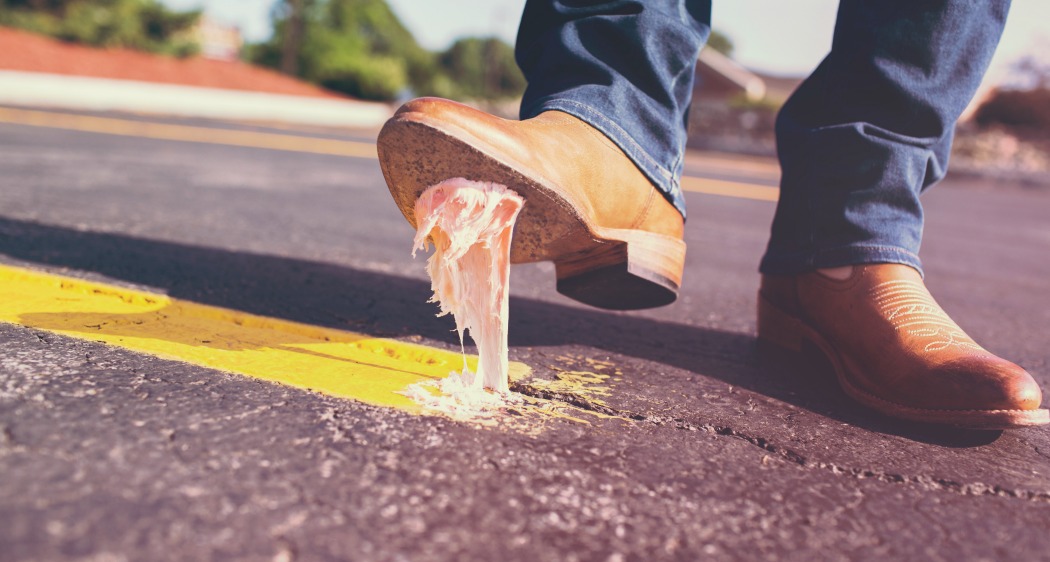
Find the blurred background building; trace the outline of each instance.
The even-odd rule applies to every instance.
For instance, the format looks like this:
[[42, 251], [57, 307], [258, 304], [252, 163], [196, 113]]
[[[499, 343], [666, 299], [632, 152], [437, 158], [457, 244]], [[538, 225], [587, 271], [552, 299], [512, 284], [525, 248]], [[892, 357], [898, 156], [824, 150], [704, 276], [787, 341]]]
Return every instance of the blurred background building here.
[[202, 15], [192, 29], [193, 39], [199, 46], [201, 56], [217, 60], [234, 61], [240, 59], [244, 41], [240, 30], [237, 26], [224, 24], [206, 15]]

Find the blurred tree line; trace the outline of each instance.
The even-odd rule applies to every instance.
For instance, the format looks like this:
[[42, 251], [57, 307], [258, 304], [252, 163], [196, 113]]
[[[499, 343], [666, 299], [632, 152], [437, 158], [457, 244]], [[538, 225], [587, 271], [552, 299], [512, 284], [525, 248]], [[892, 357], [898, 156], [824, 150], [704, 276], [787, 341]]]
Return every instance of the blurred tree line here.
[[[274, 34], [267, 42], [246, 46], [244, 58], [355, 97], [387, 101], [410, 95], [436, 95], [445, 97], [493, 100], [520, 96], [526, 83], [515, 63], [511, 46], [496, 38], [467, 38], [458, 40], [445, 51], [435, 53], [422, 48], [383, 0], [277, 0], [272, 12]], [[177, 56], [194, 56], [200, 48], [190, 31], [200, 19], [200, 10], [181, 12], [168, 9], [158, 0], [0, 0], [0, 26], [15, 27], [72, 42], [103, 47], [121, 47]]]
[[518, 96], [524, 91], [525, 81], [514, 61], [513, 47], [496, 38], [461, 38], [443, 52], [433, 53], [421, 47], [392, 11], [385, 0], [278, 0], [273, 10], [274, 34], [269, 41], [247, 47], [246, 57], [249, 61], [271, 67], [346, 94], [360, 98], [386, 101], [408, 96], [431, 95], [453, 98], [498, 99]]
[[[433, 95], [457, 99], [499, 100], [521, 96], [526, 83], [515, 62], [512, 47], [498, 38], [462, 38], [442, 52], [431, 52], [420, 46], [384, 0], [276, 0], [271, 14], [274, 32], [270, 40], [245, 47], [244, 59], [359, 98], [386, 101], [410, 96]], [[104, 47], [122, 47], [178, 56], [192, 56], [200, 49], [190, 31], [202, 16], [200, 10], [181, 12], [168, 9], [157, 0], [0, 0], [0, 25], [16, 27], [73, 42]], [[715, 32], [708, 45], [729, 55], [732, 51], [732, 42]]]
[[123, 47], [177, 56], [190, 56], [199, 52], [199, 46], [188, 32], [200, 19], [201, 11], [178, 12], [168, 9], [156, 0], [0, 0], [0, 25], [19, 28], [68, 41], [103, 47]]

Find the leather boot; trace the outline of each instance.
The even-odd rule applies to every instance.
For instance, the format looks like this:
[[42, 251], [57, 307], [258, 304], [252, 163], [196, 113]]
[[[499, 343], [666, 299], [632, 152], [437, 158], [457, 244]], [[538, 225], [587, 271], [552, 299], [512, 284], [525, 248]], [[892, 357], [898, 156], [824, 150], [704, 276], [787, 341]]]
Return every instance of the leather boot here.
[[685, 249], [682, 216], [615, 144], [599, 131], [567, 113], [550, 111], [524, 121], [505, 120], [452, 101], [423, 97], [404, 104], [384, 126], [378, 138], [379, 160], [391, 194], [407, 220], [412, 224], [414, 203], [427, 187], [455, 177], [502, 184], [526, 198], [515, 229], [511, 251], [511, 263], [554, 261], [558, 291], [576, 300], [601, 308], [627, 310], [660, 306], [674, 302], [683, 277]]
[[977, 429], [1009, 429], [1050, 423], [1050, 411], [1039, 408], [1042, 394], [1034, 378], [1022, 368], [991, 353], [974, 342], [934, 301], [915, 268], [896, 264], [856, 265], [849, 279], [835, 280], [816, 272], [795, 276], [764, 276], [759, 294], [758, 329], [760, 342], [800, 352], [806, 342], [814, 346], [828, 358], [845, 393], [861, 403], [891, 417]]

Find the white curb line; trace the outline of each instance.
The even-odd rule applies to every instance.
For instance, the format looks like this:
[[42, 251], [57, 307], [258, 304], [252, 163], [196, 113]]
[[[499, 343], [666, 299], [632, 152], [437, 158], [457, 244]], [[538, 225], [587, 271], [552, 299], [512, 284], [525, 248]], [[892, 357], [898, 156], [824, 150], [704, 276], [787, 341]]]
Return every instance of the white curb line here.
[[0, 104], [98, 111], [121, 111], [181, 116], [240, 120], [277, 121], [302, 124], [355, 127], [373, 127], [381, 125], [392, 113], [391, 107], [378, 103], [176, 85], [66, 75], [0, 70]]

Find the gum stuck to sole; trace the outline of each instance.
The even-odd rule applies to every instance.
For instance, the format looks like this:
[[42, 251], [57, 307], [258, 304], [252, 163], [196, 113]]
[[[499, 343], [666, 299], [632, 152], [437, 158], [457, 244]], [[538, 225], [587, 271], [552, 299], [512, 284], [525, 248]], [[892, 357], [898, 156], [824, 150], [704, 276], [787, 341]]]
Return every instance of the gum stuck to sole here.
[[516, 224], [511, 251], [511, 263], [554, 261], [556, 268], [559, 293], [589, 305], [612, 310], [633, 310], [666, 305], [676, 300], [684, 268], [685, 243], [680, 239], [636, 230], [605, 229], [589, 223], [558, 189], [544, 184], [540, 175], [513, 161], [486, 153], [484, 141], [446, 123], [433, 121], [423, 114], [404, 112], [389, 120], [379, 135], [378, 150], [383, 173], [395, 202], [412, 225], [416, 226], [412, 215], [415, 202], [425, 189], [448, 179], [460, 177], [470, 180], [505, 185], [527, 200]]

